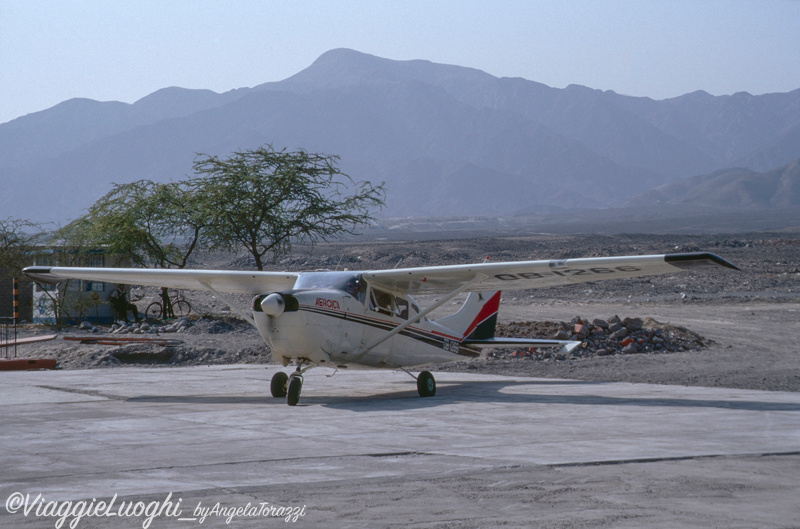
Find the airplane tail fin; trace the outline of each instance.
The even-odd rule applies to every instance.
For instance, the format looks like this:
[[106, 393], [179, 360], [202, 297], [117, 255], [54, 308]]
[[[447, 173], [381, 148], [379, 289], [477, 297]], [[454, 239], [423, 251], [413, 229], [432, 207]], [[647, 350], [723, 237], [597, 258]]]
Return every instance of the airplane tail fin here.
[[581, 345], [581, 341], [560, 340], [532, 338], [495, 337], [495, 332], [499, 307], [501, 291], [491, 293], [470, 293], [459, 311], [452, 315], [436, 320], [437, 323], [446, 327], [455, 335], [461, 337], [461, 343], [470, 347], [485, 348], [520, 347], [528, 348], [532, 347], [559, 348], [559, 352], [568, 354]]
[[478, 340], [486, 340], [494, 337], [500, 300], [501, 292], [471, 292], [458, 312], [452, 315], [438, 319], [436, 322], [451, 330], [455, 334], [463, 339]]

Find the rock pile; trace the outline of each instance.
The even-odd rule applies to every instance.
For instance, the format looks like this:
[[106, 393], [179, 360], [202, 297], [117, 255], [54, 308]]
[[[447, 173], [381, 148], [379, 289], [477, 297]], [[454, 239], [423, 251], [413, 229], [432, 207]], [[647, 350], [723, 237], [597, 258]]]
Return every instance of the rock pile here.
[[114, 323], [111, 327], [111, 334], [149, 334], [172, 333], [179, 333], [184, 332], [193, 326], [192, 321], [187, 317], [181, 317], [170, 323], [161, 325], [144, 322], [129, 323], [127, 322]]
[[703, 337], [682, 327], [659, 323], [651, 318], [621, 318], [614, 316], [606, 320], [598, 319], [590, 320], [577, 316], [569, 322], [515, 322], [505, 325], [498, 325], [497, 335], [533, 338], [549, 338], [561, 340], [581, 341], [581, 345], [568, 354], [561, 353], [551, 348], [502, 349], [490, 354], [490, 357], [505, 357], [510, 356], [540, 360], [565, 360], [571, 357], [605, 356], [623, 354], [654, 353], [666, 353], [698, 349], [706, 346], [707, 342]]

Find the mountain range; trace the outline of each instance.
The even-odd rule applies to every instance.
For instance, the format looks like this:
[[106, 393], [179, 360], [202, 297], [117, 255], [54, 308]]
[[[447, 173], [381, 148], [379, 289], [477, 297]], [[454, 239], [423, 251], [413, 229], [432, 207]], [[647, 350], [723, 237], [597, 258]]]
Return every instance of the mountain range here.
[[394, 61], [342, 48], [323, 53], [313, 64], [286, 80], [221, 93], [172, 87], [159, 90], [132, 104], [75, 99], [0, 125], [0, 173], [5, 191], [0, 196], [1, 216], [62, 223], [76, 217], [115, 184], [141, 179], [168, 181], [188, 176], [197, 153], [220, 156], [265, 145], [339, 155], [341, 169], [355, 179], [387, 184], [387, 206], [378, 217], [526, 215], [556, 209], [586, 210], [674, 202], [757, 208], [799, 207], [797, 161], [800, 156], [800, 90], [756, 96], [744, 93], [716, 97], [701, 91], [666, 100], [635, 97], [573, 85], [560, 89], [519, 78], [498, 78], [476, 69], [417, 60]]

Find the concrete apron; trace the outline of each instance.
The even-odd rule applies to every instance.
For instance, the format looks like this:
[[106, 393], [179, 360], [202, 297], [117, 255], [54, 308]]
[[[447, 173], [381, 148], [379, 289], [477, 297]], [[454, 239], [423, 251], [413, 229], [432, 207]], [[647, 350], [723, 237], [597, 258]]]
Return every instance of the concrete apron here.
[[436, 397], [418, 398], [414, 380], [400, 371], [339, 371], [333, 378], [329, 369], [307, 371], [299, 406], [291, 407], [269, 396], [269, 380], [277, 366], [232, 365], [228, 366], [173, 368], [132, 368], [2, 373], [0, 389], [0, 499], [16, 492], [42, 493], [49, 500], [69, 500], [174, 493], [280, 483], [317, 483], [356, 479], [433, 475], [520, 465], [680, 459], [701, 456], [798, 453], [800, 449], [800, 394], [712, 388], [593, 382], [435, 372], [438, 385]]

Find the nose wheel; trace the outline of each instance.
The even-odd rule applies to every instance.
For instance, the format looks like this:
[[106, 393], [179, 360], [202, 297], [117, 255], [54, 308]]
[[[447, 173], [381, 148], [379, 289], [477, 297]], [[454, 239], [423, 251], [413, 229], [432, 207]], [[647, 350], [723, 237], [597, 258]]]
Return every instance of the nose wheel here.
[[288, 405], [293, 406], [297, 405], [301, 392], [303, 381], [303, 372], [312, 366], [303, 367], [299, 364], [296, 371], [290, 374], [280, 371], [275, 373], [272, 377], [270, 385], [270, 391], [273, 397], [280, 398], [286, 398]]
[[293, 373], [289, 378], [287, 393], [287, 404], [290, 406], [294, 406], [298, 403], [302, 387], [303, 380], [302, 375]]
[[287, 396], [287, 392], [289, 377], [285, 372], [279, 371], [273, 375], [271, 380], [270, 389], [272, 396], [278, 398], [282, 398]]

